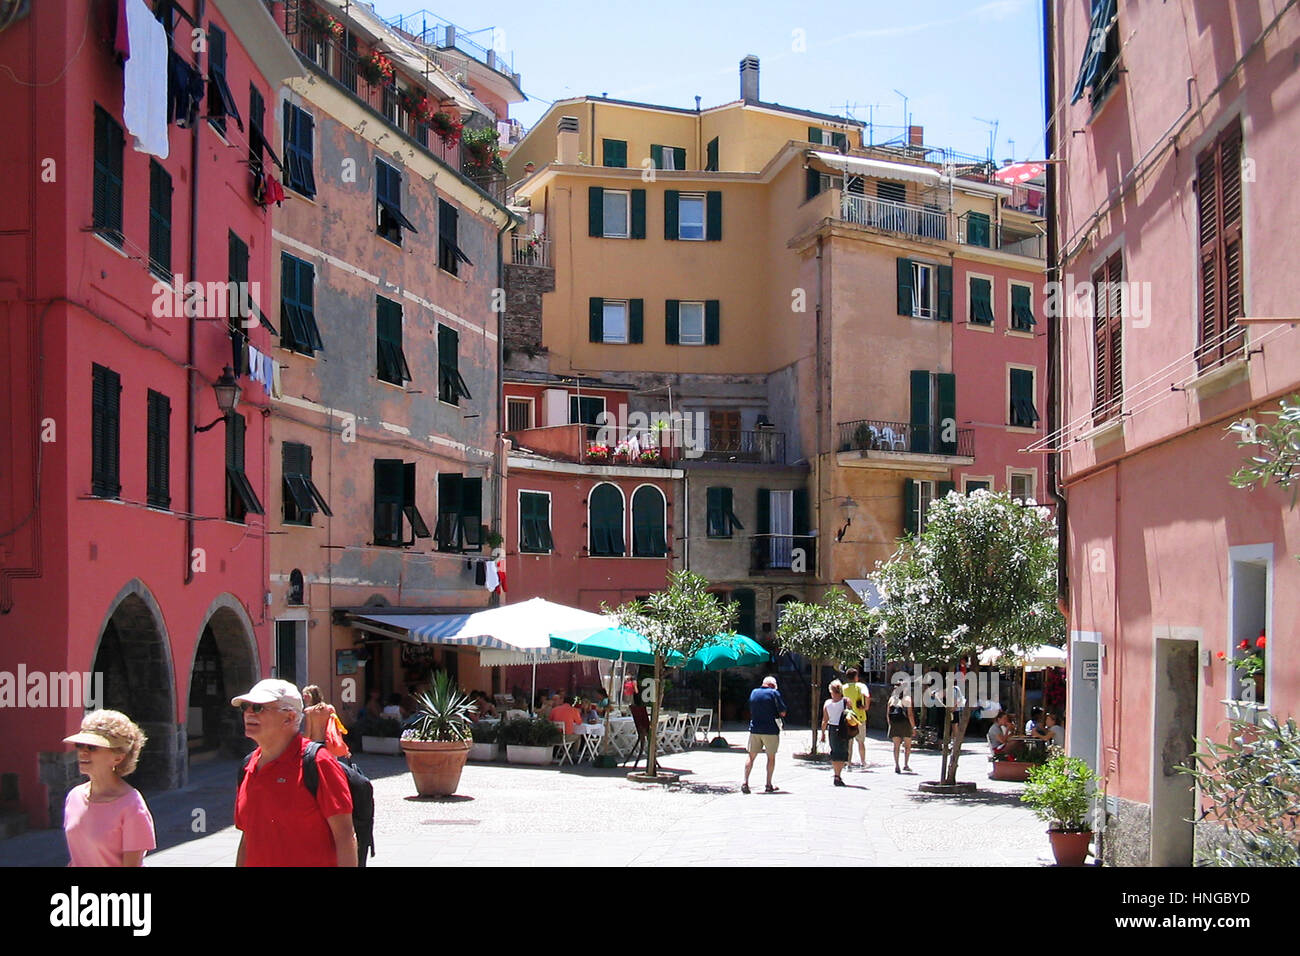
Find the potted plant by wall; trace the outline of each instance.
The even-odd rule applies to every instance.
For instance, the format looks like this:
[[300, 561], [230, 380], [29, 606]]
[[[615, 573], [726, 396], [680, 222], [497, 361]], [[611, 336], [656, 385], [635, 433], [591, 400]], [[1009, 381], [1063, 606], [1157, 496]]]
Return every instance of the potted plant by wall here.
[[376, 86], [391, 82], [394, 75], [394, 68], [390, 59], [378, 50], [374, 50], [359, 59], [357, 63], [357, 73], [371, 85]]
[[440, 109], [432, 114], [429, 120], [430, 127], [446, 146], [453, 146], [460, 140], [463, 129], [463, 124], [456, 110], [444, 110]]
[[362, 751], [369, 754], [379, 754], [396, 755], [400, 753], [399, 739], [401, 732], [401, 723], [398, 719], [367, 715], [356, 722], [352, 732], [360, 737]]
[[440, 671], [435, 674], [430, 690], [416, 696], [417, 710], [401, 738], [401, 746], [420, 796], [446, 796], [455, 792], [472, 745], [470, 714], [476, 709], [470, 698], [457, 689], [447, 673]]
[[562, 741], [562, 734], [556, 726], [543, 717], [519, 718], [503, 722], [499, 727], [498, 741], [506, 746], [507, 762], [521, 764], [548, 765], [552, 762], [554, 746]]
[[473, 745], [470, 750], [468, 759], [476, 761], [494, 761], [500, 757], [499, 724], [486, 724], [481, 722], [473, 725], [472, 734]]
[[1230, 660], [1243, 679], [1243, 687], [1248, 680], [1253, 686], [1254, 695], [1251, 701], [1262, 704], [1264, 700], [1265, 656], [1268, 641], [1262, 629], [1260, 635], [1253, 641], [1243, 638], [1236, 647], [1239, 656], [1229, 659], [1224, 652], [1220, 651], [1217, 656], [1220, 661]]
[[1087, 855], [1092, 833], [1086, 819], [1090, 806], [1089, 785], [1099, 779], [1082, 759], [1059, 754], [1029, 772], [1027, 787], [1020, 800], [1030, 806], [1036, 816], [1048, 824], [1048, 835], [1057, 864], [1063, 866], [1082, 866]]

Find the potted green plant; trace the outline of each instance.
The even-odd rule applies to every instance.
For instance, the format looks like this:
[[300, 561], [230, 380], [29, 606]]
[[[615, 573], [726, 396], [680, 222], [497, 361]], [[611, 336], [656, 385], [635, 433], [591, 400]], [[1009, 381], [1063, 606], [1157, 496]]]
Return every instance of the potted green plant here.
[[1063, 866], [1081, 866], [1086, 858], [1092, 833], [1086, 819], [1090, 806], [1089, 785], [1099, 779], [1082, 759], [1059, 754], [1029, 772], [1027, 787], [1020, 800], [1030, 806], [1036, 816], [1048, 824], [1048, 835], [1057, 864]]
[[474, 724], [471, 731], [473, 743], [469, 753], [469, 759], [477, 761], [494, 761], [500, 757], [499, 724], [478, 722]]
[[1253, 685], [1254, 695], [1251, 699], [1256, 702], [1263, 702], [1264, 696], [1265, 654], [1268, 642], [1265, 633], [1262, 629], [1260, 635], [1253, 642], [1249, 639], [1241, 639], [1236, 649], [1241, 656], [1230, 657], [1220, 650], [1217, 656], [1218, 660], [1230, 662], [1243, 679], [1248, 679]]
[[562, 741], [562, 732], [554, 724], [542, 717], [509, 719], [500, 725], [498, 741], [506, 746], [507, 761], [511, 763], [539, 765], [548, 765], [553, 761], [553, 747]]
[[352, 732], [360, 737], [362, 751], [369, 754], [379, 754], [396, 755], [400, 753], [399, 739], [401, 732], [401, 723], [397, 719], [368, 714], [354, 724]]
[[446, 672], [440, 671], [435, 674], [431, 689], [415, 697], [418, 709], [402, 733], [401, 746], [420, 796], [446, 796], [455, 792], [472, 745], [470, 715], [476, 709], [470, 697], [457, 689]]

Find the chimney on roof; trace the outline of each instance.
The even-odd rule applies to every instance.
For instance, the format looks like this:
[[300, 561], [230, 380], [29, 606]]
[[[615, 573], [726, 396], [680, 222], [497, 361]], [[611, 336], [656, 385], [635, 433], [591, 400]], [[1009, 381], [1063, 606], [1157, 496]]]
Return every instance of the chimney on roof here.
[[750, 54], [740, 61], [741, 98], [746, 102], [759, 102], [759, 60], [757, 56]]
[[908, 129], [908, 142], [909, 146], [923, 146], [923, 126], [911, 125]]
[[564, 165], [577, 165], [579, 156], [579, 125], [578, 118], [573, 116], [564, 116], [559, 119], [557, 127], [557, 163]]

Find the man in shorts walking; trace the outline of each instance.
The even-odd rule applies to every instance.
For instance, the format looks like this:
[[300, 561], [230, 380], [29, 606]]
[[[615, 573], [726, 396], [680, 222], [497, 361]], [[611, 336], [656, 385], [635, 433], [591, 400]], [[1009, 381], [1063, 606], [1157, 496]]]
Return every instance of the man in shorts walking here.
[[[846, 673], [846, 678], [843, 684], [843, 696], [848, 699], [858, 722], [855, 738], [860, 762], [860, 769], [866, 770], [865, 748], [868, 710], [870, 703], [870, 693], [866, 684], [860, 682], [858, 669], [850, 666]], [[851, 741], [848, 767], [852, 767], [852, 743]]]
[[778, 749], [780, 729], [776, 719], [785, 718], [787, 707], [777, 688], [775, 677], [769, 676], [762, 681], [762, 686], [751, 693], [749, 707], [751, 716], [748, 743], [748, 756], [744, 772], [743, 793], [750, 794], [749, 777], [758, 752], [767, 751], [766, 779], [766, 792], [776, 791], [773, 781], [776, 754]]

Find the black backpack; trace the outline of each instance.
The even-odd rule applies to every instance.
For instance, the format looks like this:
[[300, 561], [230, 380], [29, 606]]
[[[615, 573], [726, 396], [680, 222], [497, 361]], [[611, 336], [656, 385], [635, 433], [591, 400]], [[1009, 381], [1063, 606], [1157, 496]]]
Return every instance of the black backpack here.
[[[342, 769], [347, 780], [353, 805], [352, 818], [357, 841], [358, 867], [366, 867], [367, 855], [374, 856], [373, 832], [374, 806], [373, 784], [354, 763], [347, 759], [335, 758]], [[317, 753], [325, 745], [316, 741], [311, 741], [303, 754], [303, 784], [315, 799], [319, 784], [319, 773], [316, 761]], [[242, 762], [239, 777], [241, 785], [252, 756], [251, 752]]]

